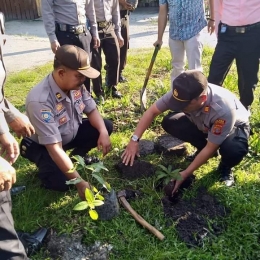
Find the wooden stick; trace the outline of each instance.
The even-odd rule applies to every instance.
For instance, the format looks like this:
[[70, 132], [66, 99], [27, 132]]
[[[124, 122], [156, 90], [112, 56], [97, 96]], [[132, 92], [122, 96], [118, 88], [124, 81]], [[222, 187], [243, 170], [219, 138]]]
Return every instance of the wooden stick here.
[[125, 197], [123, 196], [121, 197], [119, 197], [119, 199], [124, 208], [127, 209], [137, 222], [141, 224], [143, 227], [147, 229], [158, 238], [161, 240], [162, 240], [166, 237], [163, 234], [154, 227], [151, 225], [138, 214], [131, 206], [127, 201]]

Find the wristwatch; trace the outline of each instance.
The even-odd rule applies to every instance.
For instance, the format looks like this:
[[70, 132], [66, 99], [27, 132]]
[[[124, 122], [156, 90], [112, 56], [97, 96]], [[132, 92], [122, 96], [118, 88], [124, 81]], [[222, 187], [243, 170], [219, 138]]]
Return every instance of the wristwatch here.
[[133, 140], [135, 142], [139, 142], [139, 137], [136, 135], [132, 135], [131, 140]]

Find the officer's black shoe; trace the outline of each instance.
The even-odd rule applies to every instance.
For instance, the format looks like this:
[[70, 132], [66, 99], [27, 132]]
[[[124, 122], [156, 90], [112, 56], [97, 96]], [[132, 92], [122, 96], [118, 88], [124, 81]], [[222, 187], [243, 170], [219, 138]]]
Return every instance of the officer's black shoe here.
[[121, 74], [119, 76], [119, 81], [120, 83], [124, 83], [128, 82], [127, 78], [125, 77]]
[[45, 228], [40, 228], [35, 232], [31, 234], [22, 232], [18, 232], [17, 231], [18, 237], [22, 243], [25, 249], [27, 256], [30, 256], [35, 253], [41, 248], [42, 244], [43, 241], [47, 233], [47, 229]]
[[86, 165], [91, 165], [91, 164], [100, 162], [100, 159], [98, 157], [86, 155], [85, 154], [84, 161]]
[[99, 95], [98, 97], [94, 98], [95, 103], [98, 105], [104, 105], [105, 101], [105, 99], [103, 95]]
[[21, 193], [26, 190], [26, 186], [15, 186], [17, 187], [12, 187], [10, 191], [11, 195], [14, 196], [12, 195], [17, 195]]
[[221, 162], [220, 162], [217, 170], [219, 171], [221, 175], [220, 180], [222, 182], [228, 187], [230, 187], [235, 184], [234, 177], [232, 171], [232, 169], [230, 167], [226, 166]]
[[[187, 156], [186, 155], [186, 160], [192, 162], [195, 158], [201, 151], [202, 150], [196, 150], [195, 152]], [[216, 151], [211, 157], [211, 158], [216, 157], [219, 155], [218, 151]]]
[[120, 98], [122, 98], [122, 94], [117, 90], [116, 86], [112, 85], [113, 86], [109, 86], [107, 87], [108, 95], [112, 94], [110, 95], [114, 98], [122, 99]]

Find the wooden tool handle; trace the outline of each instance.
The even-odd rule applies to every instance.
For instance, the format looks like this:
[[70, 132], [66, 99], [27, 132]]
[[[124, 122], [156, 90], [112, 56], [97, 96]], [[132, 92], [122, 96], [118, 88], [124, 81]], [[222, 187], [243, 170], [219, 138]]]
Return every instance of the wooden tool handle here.
[[141, 225], [147, 229], [158, 238], [161, 240], [163, 240], [165, 238], [163, 234], [154, 227], [151, 225], [136, 212], [127, 201], [125, 198], [126, 197], [120, 197], [119, 199], [124, 208], [127, 209], [137, 222], [141, 224]]

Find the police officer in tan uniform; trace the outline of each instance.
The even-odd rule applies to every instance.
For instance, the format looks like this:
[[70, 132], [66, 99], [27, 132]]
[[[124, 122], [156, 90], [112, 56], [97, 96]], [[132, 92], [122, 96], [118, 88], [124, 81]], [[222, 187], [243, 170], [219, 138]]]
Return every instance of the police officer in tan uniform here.
[[219, 150], [221, 156], [221, 160], [218, 169], [221, 174], [221, 179], [227, 187], [233, 185], [234, 180], [231, 168], [238, 165], [248, 151], [249, 125], [249, 113], [235, 96], [228, 90], [208, 83], [206, 78], [200, 71], [190, 70], [179, 75], [173, 82], [173, 92], [172, 90], [163, 96], [148, 109], [140, 120], [130, 142], [122, 156], [124, 163], [132, 165], [135, 156], [138, 152], [138, 141], [156, 116], [168, 110], [178, 111], [163, 118], [162, 125], [163, 129], [173, 136], [190, 143], [198, 149], [197, 155], [187, 169], [181, 172], [182, 177], [182, 181], [176, 181], [174, 192], [178, 189], [183, 180], [189, 176], [202, 165]]
[[[121, 93], [117, 89], [119, 68], [120, 58], [120, 52], [119, 48], [123, 46], [124, 41], [121, 35], [119, 5], [118, 0], [102, 0], [98, 1], [94, 1], [97, 22], [98, 26], [98, 30], [100, 41], [100, 47], [94, 50], [93, 51], [92, 62], [92, 66], [100, 72], [101, 72], [102, 68], [102, 59], [101, 54], [102, 50], [103, 50], [107, 67], [107, 84], [108, 92], [115, 98], [121, 98]], [[98, 78], [93, 80], [93, 89], [97, 97], [104, 96], [104, 91], [102, 87], [102, 79], [101, 74]]]
[[[94, 101], [83, 85], [86, 77], [91, 78], [95, 78], [99, 76], [99, 72], [90, 67], [90, 61], [87, 53], [82, 49], [76, 46], [70, 45], [63, 45], [57, 49], [54, 61], [54, 71], [50, 74], [30, 91], [26, 100], [26, 111], [32, 123], [35, 128], [36, 134], [28, 138], [24, 138], [21, 143], [21, 155], [35, 163], [39, 169], [39, 176], [45, 188], [60, 191], [65, 191], [69, 188], [64, 182], [76, 178], [80, 178], [79, 173], [75, 170], [71, 171], [73, 164], [70, 158], [71, 156], [76, 155], [85, 156], [88, 151], [95, 147], [103, 151], [103, 155], [107, 154], [111, 148], [111, 145], [109, 136], [112, 131], [112, 122], [103, 119], [97, 109]], [[84, 198], [85, 189], [90, 187], [87, 181], [83, 180], [76, 185], [80, 197]], [[71, 149], [70, 157], [65, 152]], [[83, 118], [84, 113], [88, 118]]]
[[[100, 42], [97, 31], [97, 26], [95, 13], [94, 6], [94, 0], [42, 0], [41, 3], [42, 12], [42, 16], [45, 28], [50, 41], [53, 54], [62, 45], [66, 44], [70, 44], [75, 45], [85, 50], [89, 54], [91, 59], [91, 52], [93, 48], [99, 48]], [[85, 85], [88, 91], [90, 91], [90, 83], [89, 79], [86, 79]], [[90, 25], [91, 35], [86, 25], [87, 18]]]
[[3, 60], [3, 45], [5, 44], [4, 29], [4, 15], [0, 11], [0, 140], [1, 156], [5, 157], [5, 159], [0, 156], [0, 259], [16, 259], [18, 260], [27, 259], [25, 251], [14, 228], [13, 218], [11, 212], [11, 207], [12, 209], [10, 190], [16, 179], [16, 170], [10, 165], [15, 162], [19, 154], [19, 145], [9, 131], [9, 127], [16, 133], [18, 137], [23, 136], [29, 136], [34, 133], [34, 128], [30, 123], [28, 118], [17, 110], [4, 96], [4, 90], [3, 88], [6, 76], [5, 66]]

